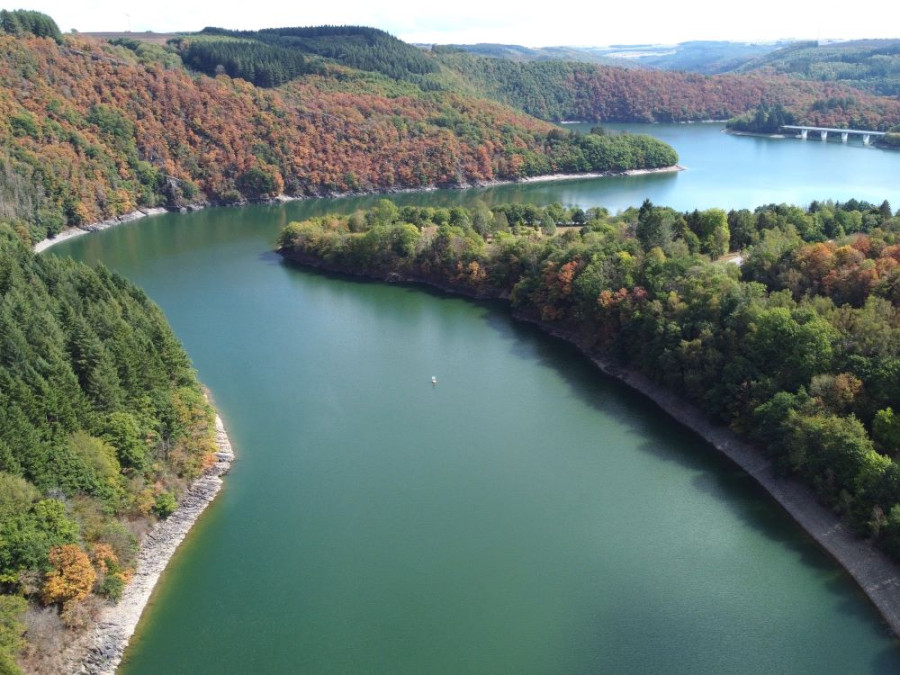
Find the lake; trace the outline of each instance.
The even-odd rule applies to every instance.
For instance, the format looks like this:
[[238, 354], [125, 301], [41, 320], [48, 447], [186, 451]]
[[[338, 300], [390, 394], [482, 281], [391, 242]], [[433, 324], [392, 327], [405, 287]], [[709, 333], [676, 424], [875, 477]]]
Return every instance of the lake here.
[[[294, 268], [271, 252], [281, 225], [330, 210], [347, 212], [374, 202], [369, 197], [234, 208], [155, 217], [61, 244], [51, 252], [105, 264], [138, 283], [163, 308], [225, 419], [238, 456], [224, 488], [170, 564], [129, 649], [121, 673], [142, 673], [900, 673], [900, 649], [860, 591], [749, 478], [644, 399], [600, 374], [572, 348], [510, 319], [503, 305], [457, 299], [421, 289], [355, 281]], [[445, 205], [521, 201], [624, 209], [644, 200], [685, 209], [855, 198], [900, 205], [896, 179], [900, 154], [860, 146], [727, 136], [718, 125], [631, 126], [673, 143], [687, 172], [395, 195], [397, 203]]]

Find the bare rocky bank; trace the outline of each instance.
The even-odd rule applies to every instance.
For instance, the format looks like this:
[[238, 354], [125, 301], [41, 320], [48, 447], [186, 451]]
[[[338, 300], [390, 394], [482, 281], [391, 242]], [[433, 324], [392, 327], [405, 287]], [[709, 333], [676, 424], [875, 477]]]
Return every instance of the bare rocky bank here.
[[168, 212], [166, 208], [148, 208], [138, 210], [92, 224], [66, 229], [52, 238], [46, 238], [34, 245], [34, 252], [39, 253], [61, 242], [96, 231], [100, 231], [149, 216]]
[[[177, 509], [166, 520], [158, 522], [142, 541], [137, 559], [135, 574], [124, 590], [119, 603], [104, 609], [95, 626], [74, 640], [64, 651], [65, 672], [71, 673], [97, 675], [114, 673], [122, 659], [124, 652], [157, 583], [172, 556], [201, 514], [214, 499], [223, 485], [222, 477], [227, 473], [234, 459], [232, 447], [222, 420], [216, 414], [216, 463], [194, 482], [182, 498]], [[60, 242], [96, 231], [100, 231], [149, 216], [169, 212], [164, 208], [151, 208], [136, 211], [96, 223], [63, 231], [54, 238], [45, 239], [34, 246], [34, 252], [39, 253]]]
[[234, 459], [234, 454], [222, 420], [216, 415], [216, 463], [192, 484], [175, 511], [167, 519], [156, 524], [141, 544], [134, 576], [125, 589], [119, 603], [105, 608], [96, 625], [69, 647], [65, 656], [67, 665], [66, 672], [82, 675], [106, 675], [114, 673], [121, 661], [124, 652], [157, 583], [172, 556], [198, 518], [219, 492], [223, 484], [222, 476], [227, 473]]
[[[807, 532], [818, 545], [846, 570], [877, 609], [893, 634], [900, 637], [900, 568], [872, 544], [855, 536], [836, 514], [819, 503], [810, 489], [795, 480], [776, 476], [771, 461], [754, 445], [741, 439], [728, 429], [712, 423], [700, 409], [638, 372], [620, 367], [590, 353], [565, 335], [558, 335], [579, 347], [602, 372], [619, 380], [647, 397], [677, 421], [693, 431], [739, 466], [761, 485], [790, 516]], [[541, 325], [546, 331], [555, 334], [547, 326]]]

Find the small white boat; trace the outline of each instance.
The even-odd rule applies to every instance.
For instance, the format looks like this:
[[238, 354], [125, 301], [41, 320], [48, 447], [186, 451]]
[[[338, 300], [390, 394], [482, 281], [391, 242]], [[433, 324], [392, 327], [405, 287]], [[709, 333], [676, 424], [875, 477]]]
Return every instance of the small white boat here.
[[437, 380], [436, 376], [432, 376], [431, 379], [432, 384], [435, 385], [437, 384]]

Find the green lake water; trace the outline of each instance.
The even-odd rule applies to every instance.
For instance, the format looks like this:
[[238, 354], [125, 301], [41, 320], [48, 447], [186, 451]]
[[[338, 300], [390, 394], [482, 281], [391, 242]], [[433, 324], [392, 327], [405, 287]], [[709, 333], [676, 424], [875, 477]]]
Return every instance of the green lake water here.
[[[176, 554], [140, 624], [121, 671], [127, 675], [170, 673], [535, 673], [900, 673], [900, 650], [861, 592], [747, 477], [641, 397], [599, 374], [573, 349], [509, 318], [504, 306], [476, 303], [419, 289], [350, 280], [287, 266], [271, 250], [279, 228], [288, 221], [331, 210], [348, 211], [373, 201], [359, 198], [228, 209], [155, 217], [58, 245], [52, 253], [106, 264], [141, 285], [166, 313], [226, 420], [238, 458], [221, 494]], [[689, 170], [678, 174], [397, 195], [399, 203], [447, 204], [520, 200], [624, 208], [646, 198], [683, 209], [857, 197], [900, 206], [897, 181], [900, 154], [849, 145], [725, 136], [715, 124], [650, 127], [651, 132], [674, 144]]]

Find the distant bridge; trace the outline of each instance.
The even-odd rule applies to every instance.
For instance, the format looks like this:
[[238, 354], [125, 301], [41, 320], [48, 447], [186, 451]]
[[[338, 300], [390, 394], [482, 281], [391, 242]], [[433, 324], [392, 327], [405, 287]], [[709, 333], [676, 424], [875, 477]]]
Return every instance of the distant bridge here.
[[822, 141], [826, 141], [829, 133], [840, 133], [842, 142], [846, 143], [850, 134], [862, 136], [864, 145], [869, 145], [872, 136], [884, 136], [886, 132], [868, 130], [846, 129], [796, 125], [784, 125], [780, 128], [786, 130], [798, 131], [801, 139], [806, 140], [809, 131], [818, 132]]

